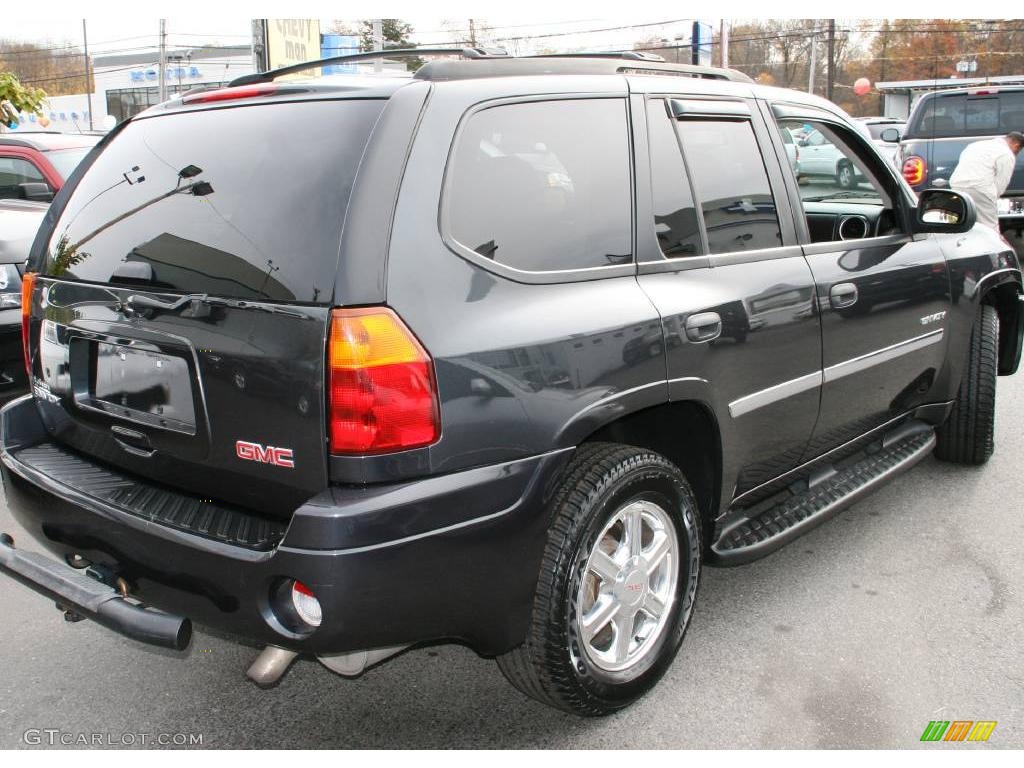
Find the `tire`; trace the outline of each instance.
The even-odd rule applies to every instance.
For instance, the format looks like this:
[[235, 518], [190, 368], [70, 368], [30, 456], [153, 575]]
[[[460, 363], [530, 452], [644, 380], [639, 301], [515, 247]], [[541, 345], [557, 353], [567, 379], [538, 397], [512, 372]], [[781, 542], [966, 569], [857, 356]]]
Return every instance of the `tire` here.
[[854, 185], [854, 171], [852, 166], [847, 162], [841, 162], [838, 166], [836, 174], [836, 182], [839, 187], [845, 190], [851, 189]]
[[[627, 706], [651, 689], [668, 669], [681, 644], [691, 616], [698, 587], [702, 556], [699, 512], [690, 486], [677, 468], [663, 456], [648, 450], [608, 442], [583, 445], [571, 460], [550, 503], [550, 525], [527, 636], [523, 644], [497, 659], [501, 671], [516, 688], [534, 699], [563, 710], [583, 716], [605, 715]], [[619, 626], [630, 628], [620, 636]]]
[[937, 431], [936, 457], [944, 461], [968, 465], [982, 465], [990, 458], [994, 449], [995, 402], [998, 365], [998, 347], [999, 323], [995, 308], [989, 305], [981, 305], [971, 335], [968, 361], [954, 405], [947, 420]]

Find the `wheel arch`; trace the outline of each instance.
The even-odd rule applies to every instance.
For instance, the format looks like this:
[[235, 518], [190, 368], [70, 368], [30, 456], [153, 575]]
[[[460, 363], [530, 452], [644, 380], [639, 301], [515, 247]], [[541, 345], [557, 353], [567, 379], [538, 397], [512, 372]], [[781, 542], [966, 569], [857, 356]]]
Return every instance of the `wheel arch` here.
[[1011, 279], [1006, 279], [990, 286], [982, 295], [980, 303], [992, 305], [996, 310], [999, 321], [998, 373], [1003, 376], [1015, 373], [1020, 365], [1022, 341], [1024, 337], [1024, 303], [1020, 283]]
[[701, 401], [666, 402], [626, 414], [596, 429], [581, 442], [614, 442], [652, 450], [664, 456], [675, 464], [686, 477], [696, 497], [701, 517], [703, 546], [708, 546], [711, 539], [721, 491], [722, 465], [721, 435], [717, 421], [711, 408]]

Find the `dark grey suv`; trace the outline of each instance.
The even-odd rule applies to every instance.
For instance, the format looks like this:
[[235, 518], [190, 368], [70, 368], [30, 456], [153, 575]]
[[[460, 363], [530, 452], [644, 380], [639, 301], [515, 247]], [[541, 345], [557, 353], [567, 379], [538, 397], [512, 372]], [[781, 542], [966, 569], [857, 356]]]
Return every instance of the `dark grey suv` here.
[[[292, 70], [244, 78], [226, 89], [189, 93], [124, 123], [103, 141], [59, 194], [35, 243], [22, 295], [32, 393], [2, 411], [3, 478], [9, 506], [24, 528], [63, 562], [24, 550], [5, 534], [0, 569], [55, 601], [69, 619], [89, 618], [144, 642], [182, 649], [195, 621], [267, 646], [248, 673], [260, 683], [274, 683], [298, 653], [317, 657], [335, 672], [350, 676], [412, 645], [451, 640], [495, 658], [513, 685], [539, 700], [581, 714], [602, 714], [627, 705], [655, 684], [676, 656], [692, 613], [702, 566], [740, 564], [773, 551], [932, 452], [949, 461], [980, 465], [992, 451], [996, 375], [1014, 373], [1021, 354], [1021, 272], [1014, 252], [993, 233], [975, 228], [972, 202], [946, 189], [913, 193], [842, 112], [820, 98], [756, 85], [736, 72], [671, 65], [645, 56], [511, 58], [470, 50], [466, 60], [434, 60], [408, 80], [278, 79]], [[781, 131], [810, 124], [859, 172], [853, 189], [796, 181]]]

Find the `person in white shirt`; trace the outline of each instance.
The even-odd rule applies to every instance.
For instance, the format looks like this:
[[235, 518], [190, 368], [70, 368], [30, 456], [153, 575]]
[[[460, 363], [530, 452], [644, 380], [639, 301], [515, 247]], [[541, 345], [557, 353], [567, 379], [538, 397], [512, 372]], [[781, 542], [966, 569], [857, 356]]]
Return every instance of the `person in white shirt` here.
[[977, 222], [1000, 232], [998, 217], [998, 199], [1007, 188], [1014, 170], [1017, 155], [1024, 146], [1024, 134], [1014, 131], [1005, 136], [971, 143], [962, 151], [956, 168], [950, 178], [950, 187], [956, 191], [967, 193], [974, 201], [977, 211]]

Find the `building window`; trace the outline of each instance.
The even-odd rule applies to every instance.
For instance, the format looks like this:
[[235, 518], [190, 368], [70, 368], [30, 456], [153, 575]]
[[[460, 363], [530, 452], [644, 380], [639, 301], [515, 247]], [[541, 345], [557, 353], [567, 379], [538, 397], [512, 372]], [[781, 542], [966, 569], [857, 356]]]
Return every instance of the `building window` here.
[[[106, 91], [107, 113], [115, 117], [117, 124], [159, 103], [159, 86], [117, 89]], [[167, 85], [168, 99], [180, 93], [184, 93], [201, 85], [194, 83], [184, 83], [180, 86], [175, 82], [169, 81]], [[228, 82], [217, 82], [201, 83], [202, 87], [217, 87], [226, 86]]]

